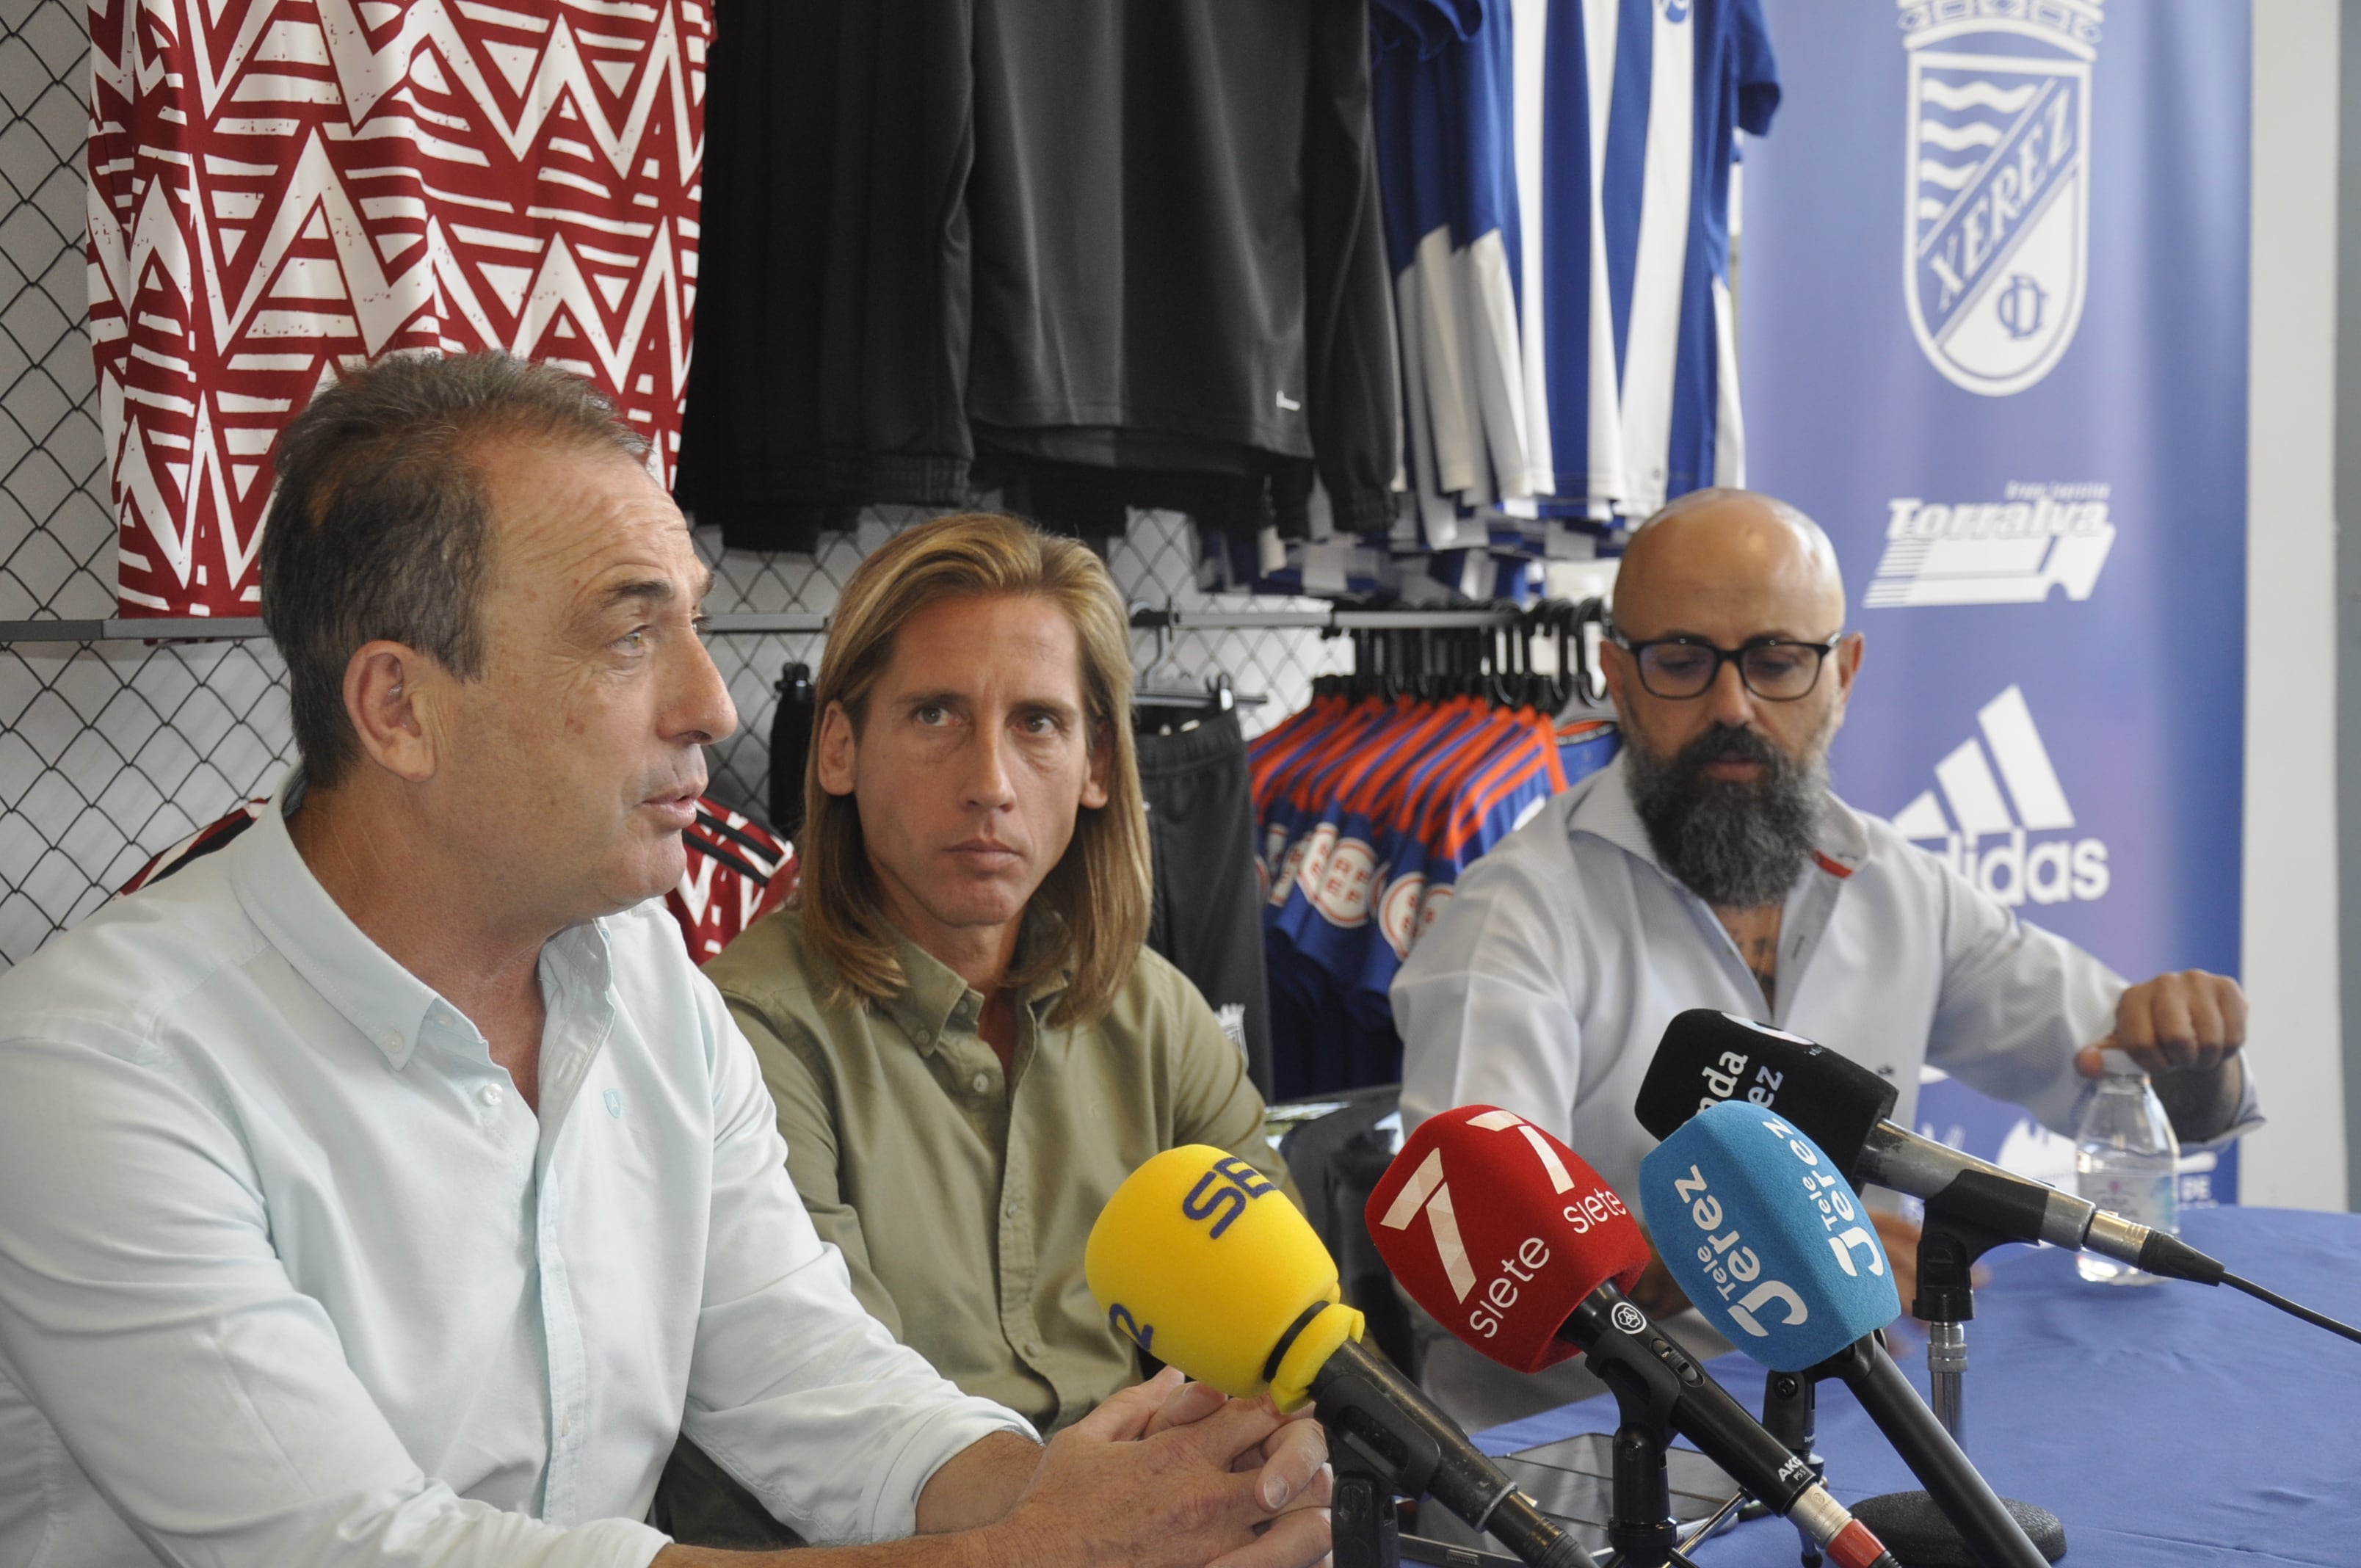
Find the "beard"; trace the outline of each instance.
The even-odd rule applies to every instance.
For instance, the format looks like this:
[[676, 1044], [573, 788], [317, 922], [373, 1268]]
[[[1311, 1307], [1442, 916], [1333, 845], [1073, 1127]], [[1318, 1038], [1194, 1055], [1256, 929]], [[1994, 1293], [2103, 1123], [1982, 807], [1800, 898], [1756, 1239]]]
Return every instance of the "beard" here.
[[[1828, 784], [1825, 733], [1816, 736], [1801, 761], [1754, 730], [1716, 724], [1669, 758], [1652, 751], [1638, 733], [1626, 729], [1627, 787], [1663, 867], [1708, 904], [1727, 908], [1757, 908], [1783, 904], [1813, 850]], [[1708, 776], [1706, 767], [1722, 760], [1760, 763], [1762, 771], [1753, 780], [1736, 781]]]

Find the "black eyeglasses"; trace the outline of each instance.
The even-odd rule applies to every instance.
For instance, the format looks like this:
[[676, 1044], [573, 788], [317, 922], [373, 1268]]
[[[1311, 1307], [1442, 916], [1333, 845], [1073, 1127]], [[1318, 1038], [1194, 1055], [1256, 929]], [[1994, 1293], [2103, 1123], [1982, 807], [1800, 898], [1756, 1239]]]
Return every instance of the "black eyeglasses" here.
[[1756, 698], [1784, 703], [1805, 697], [1816, 687], [1825, 658], [1842, 642], [1842, 632], [1822, 643], [1775, 638], [1755, 639], [1736, 649], [1723, 649], [1698, 638], [1680, 636], [1633, 642], [1617, 630], [1609, 639], [1634, 658], [1644, 690], [1660, 698], [1683, 701], [1702, 696], [1713, 685], [1724, 663], [1736, 663], [1743, 685]]

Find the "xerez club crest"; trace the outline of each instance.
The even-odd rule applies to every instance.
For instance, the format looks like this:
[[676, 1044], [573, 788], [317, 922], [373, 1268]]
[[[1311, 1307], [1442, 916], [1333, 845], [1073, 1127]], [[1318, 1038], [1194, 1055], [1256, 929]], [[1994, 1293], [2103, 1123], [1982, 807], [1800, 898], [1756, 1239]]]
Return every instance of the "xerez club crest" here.
[[1933, 366], [1957, 386], [1985, 396], [2007, 396], [2037, 383], [2070, 345], [2082, 310], [2088, 272], [2091, 89], [2102, 15], [2102, 0], [1900, 0], [1909, 70], [1905, 193], [1905, 292], [1915, 334]]

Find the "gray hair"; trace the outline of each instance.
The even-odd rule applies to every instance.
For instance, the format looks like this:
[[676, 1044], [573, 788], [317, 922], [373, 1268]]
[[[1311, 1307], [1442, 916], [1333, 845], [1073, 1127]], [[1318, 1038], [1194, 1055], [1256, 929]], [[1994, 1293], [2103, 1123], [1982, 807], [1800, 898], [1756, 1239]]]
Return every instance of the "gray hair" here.
[[340, 781], [358, 757], [357, 738], [344, 705], [344, 678], [353, 654], [369, 641], [390, 640], [416, 649], [464, 680], [481, 676], [485, 662], [479, 602], [489, 555], [489, 490], [479, 455], [486, 441], [501, 438], [609, 450], [644, 463], [649, 441], [620, 419], [612, 401], [586, 381], [545, 365], [494, 352], [442, 357], [402, 354], [352, 371], [323, 391], [281, 433], [275, 452], [277, 488], [268, 513], [260, 554], [262, 616], [288, 669], [293, 732], [311, 783], [325, 788]]

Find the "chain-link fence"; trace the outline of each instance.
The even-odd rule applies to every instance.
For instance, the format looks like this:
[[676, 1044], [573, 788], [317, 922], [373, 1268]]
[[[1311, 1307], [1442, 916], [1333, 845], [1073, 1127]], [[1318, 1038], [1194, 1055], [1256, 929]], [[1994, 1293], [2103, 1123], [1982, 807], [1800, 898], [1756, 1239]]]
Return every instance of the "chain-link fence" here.
[[[166, 644], [21, 641], [0, 645], [0, 967], [17, 961], [101, 903], [147, 858], [273, 784], [291, 756], [282, 665], [266, 641]], [[81, 5], [63, 0], [0, 0], [0, 620], [103, 619], [115, 613], [115, 548], [86, 316], [83, 144], [88, 42]], [[827, 613], [862, 553], [921, 513], [905, 509], [873, 512], [852, 535], [831, 536], [815, 557], [722, 553], [713, 530], [698, 535], [719, 577], [711, 610]], [[713, 795], [761, 815], [766, 789], [773, 683], [790, 658], [818, 663], [818, 637], [723, 636], [713, 650], [739, 707], [742, 729], [712, 757]], [[1268, 694], [1268, 704], [1245, 713], [1250, 731], [1302, 705], [1316, 670], [1343, 667], [1344, 648], [1302, 632], [1182, 631], [1173, 638], [1172, 659], [1184, 671], [1228, 673], [1240, 692]], [[1142, 516], [1108, 554], [1116, 582], [1135, 602], [1198, 609], [1275, 602], [1209, 598], [1194, 590], [1190, 531], [1177, 516]]]

